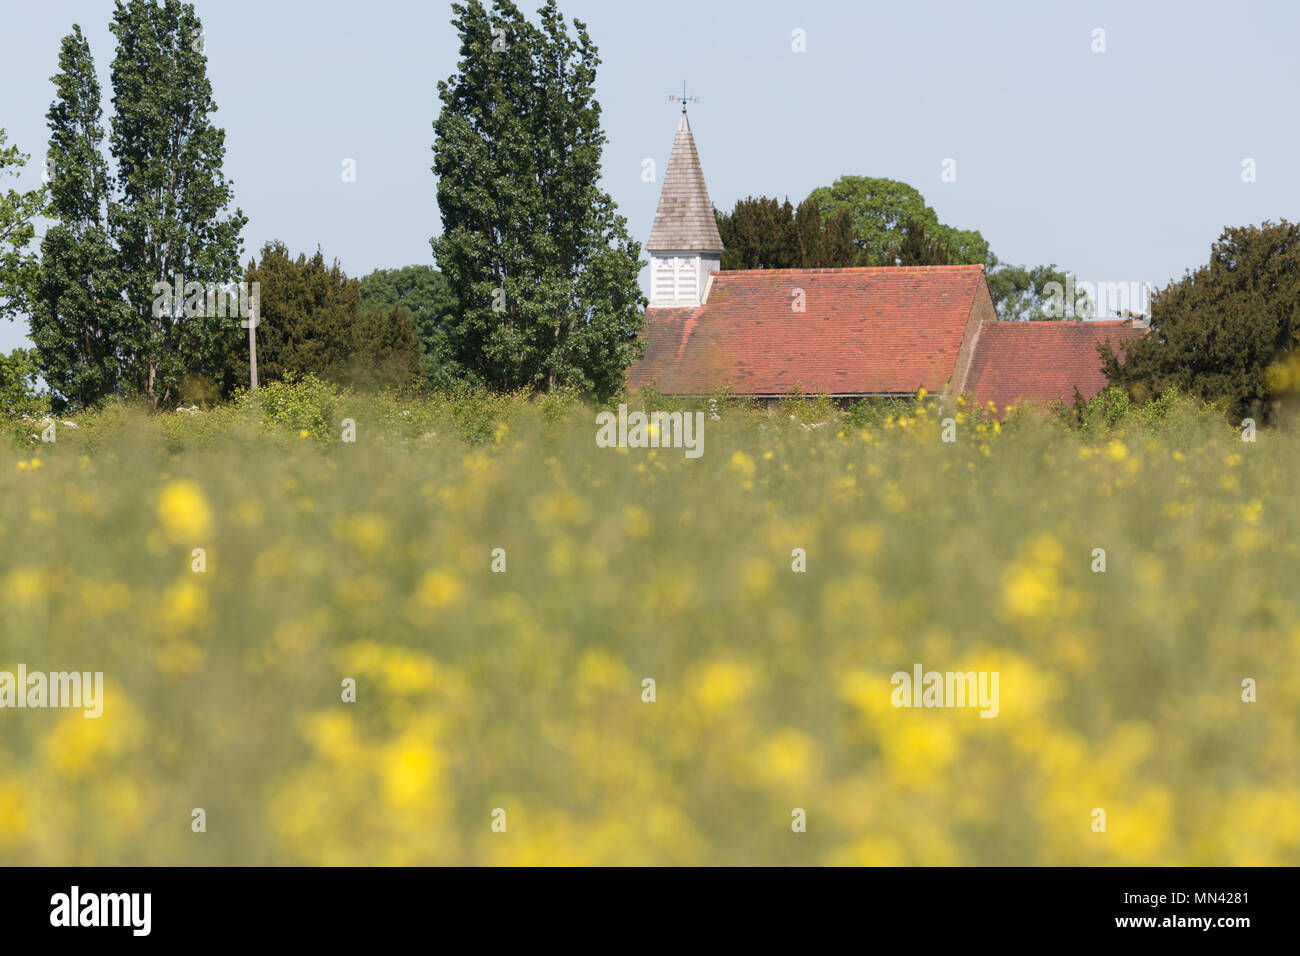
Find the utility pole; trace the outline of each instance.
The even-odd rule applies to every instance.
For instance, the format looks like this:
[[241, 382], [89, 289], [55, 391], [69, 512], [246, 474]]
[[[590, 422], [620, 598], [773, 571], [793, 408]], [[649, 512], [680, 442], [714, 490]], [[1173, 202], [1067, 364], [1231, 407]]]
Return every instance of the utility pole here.
[[256, 329], [260, 313], [260, 295], [255, 295], [250, 298], [250, 315], [244, 322], [249, 332], [250, 382], [252, 390], [256, 390], [258, 386], [256, 345]]

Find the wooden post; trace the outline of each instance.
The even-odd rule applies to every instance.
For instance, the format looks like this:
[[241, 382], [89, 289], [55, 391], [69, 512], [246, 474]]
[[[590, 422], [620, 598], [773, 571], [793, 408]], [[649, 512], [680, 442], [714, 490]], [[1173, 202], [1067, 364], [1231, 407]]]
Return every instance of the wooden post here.
[[256, 345], [256, 328], [260, 311], [260, 303], [254, 297], [250, 316], [247, 322], [249, 334], [250, 376], [251, 389], [255, 391], [258, 387]]

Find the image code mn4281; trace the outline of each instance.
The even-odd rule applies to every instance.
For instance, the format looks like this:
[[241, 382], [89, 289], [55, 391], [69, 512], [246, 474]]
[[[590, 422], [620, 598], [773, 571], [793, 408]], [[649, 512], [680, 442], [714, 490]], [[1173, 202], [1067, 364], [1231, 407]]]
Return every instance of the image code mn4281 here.
[[744, 868], [749, 885], [779, 894], [788, 868], [816, 868], [827, 892], [866, 887], [858, 867], [890, 871], [872, 912], [930, 921], [938, 905], [996, 913], [999, 939], [1169, 929], [1220, 940], [1266, 926], [1300, 857], [1300, 134], [1300, 9], [1289, 3], [857, 3], [846, 0], [295, 2], [236, 0], [5, 0], [0, 8], [0, 878], [6, 926], [87, 939], [202, 939], [224, 893], [250, 897], [248, 919], [297, 899], [328, 913], [389, 892], [395, 927], [419, 910], [418, 885], [470, 898], [505, 890], [503, 869], [644, 869]]

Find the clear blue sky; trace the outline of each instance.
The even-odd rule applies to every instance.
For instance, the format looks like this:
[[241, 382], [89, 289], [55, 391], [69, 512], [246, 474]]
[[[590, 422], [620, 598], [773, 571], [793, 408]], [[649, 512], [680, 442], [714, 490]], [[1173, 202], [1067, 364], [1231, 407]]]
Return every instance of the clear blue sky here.
[[[561, 0], [562, 11], [587, 23], [603, 60], [596, 84], [607, 134], [603, 181], [640, 241], [649, 233], [660, 185], [641, 182], [642, 159], [654, 158], [662, 177], [679, 112], [666, 98], [685, 80], [703, 101], [690, 112], [712, 200], [724, 209], [748, 194], [787, 195], [795, 202], [844, 173], [896, 178], [918, 187], [946, 224], [980, 230], [1004, 262], [1061, 264], [1086, 281], [1163, 283], [1205, 260], [1222, 226], [1300, 217], [1300, 3], [1274, 2], [867, 2], [860, 0]], [[391, 0], [199, 0], [220, 124], [227, 132], [226, 169], [247, 216], [244, 260], [273, 237], [302, 252], [320, 247], [352, 274], [432, 260], [428, 240], [440, 227], [430, 163], [437, 81], [454, 72], [458, 48], [447, 3]], [[87, 33], [106, 92], [112, 49], [109, 0], [0, 0], [5, 51], [0, 60], [0, 125], [33, 160], [21, 183], [38, 184], [59, 41], [75, 21]], [[23, 325], [0, 320], [0, 350], [24, 343]], [[945, 158], [956, 160], [957, 182], [940, 182]], [[345, 157], [357, 162], [356, 183], [339, 178]], [[1256, 160], [1257, 182], [1241, 181], [1244, 158]], [[806, 53], [792, 52], [792, 30], [806, 31]], [[1091, 52], [1095, 28], [1105, 29], [1106, 53]]]

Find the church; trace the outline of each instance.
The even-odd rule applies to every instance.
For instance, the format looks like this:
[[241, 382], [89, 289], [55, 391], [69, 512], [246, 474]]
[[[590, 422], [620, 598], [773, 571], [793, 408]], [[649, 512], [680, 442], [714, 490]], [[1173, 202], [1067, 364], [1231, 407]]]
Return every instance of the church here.
[[981, 265], [817, 269], [720, 270], [723, 247], [687, 114], [683, 107], [647, 248], [650, 259], [650, 296], [642, 334], [643, 352], [628, 371], [628, 386], [674, 396], [706, 396], [726, 387], [733, 395], [773, 402], [792, 393], [827, 396], [842, 402], [865, 397], [913, 397], [921, 390], [993, 405], [999, 417], [1012, 404], [1074, 399], [1075, 390], [1088, 399], [1107, 386], [1097, 345], [1104, 340], [1120, 355], [1122, 344], [1146, 333], [1131, 321], [1000, 321]]

